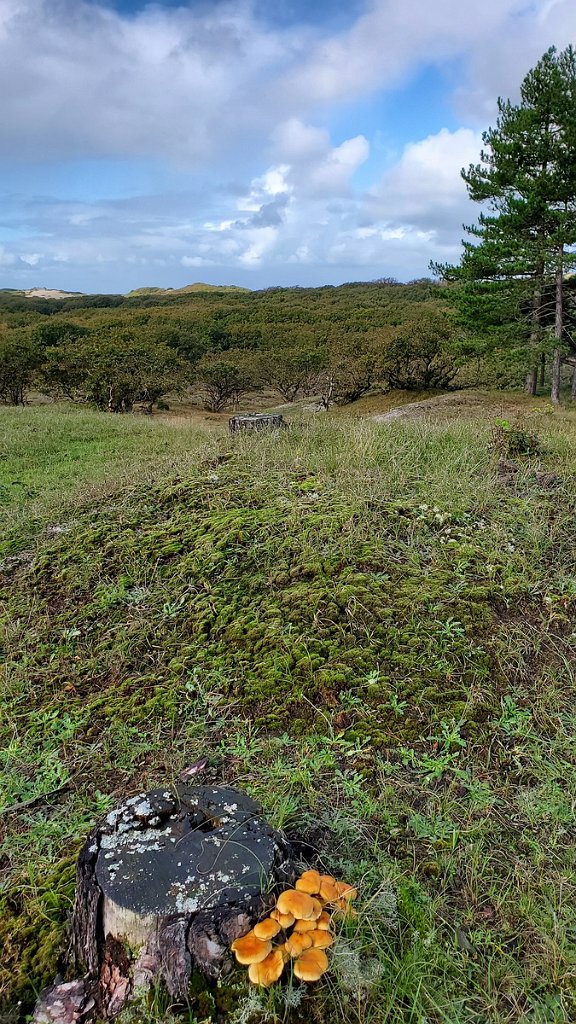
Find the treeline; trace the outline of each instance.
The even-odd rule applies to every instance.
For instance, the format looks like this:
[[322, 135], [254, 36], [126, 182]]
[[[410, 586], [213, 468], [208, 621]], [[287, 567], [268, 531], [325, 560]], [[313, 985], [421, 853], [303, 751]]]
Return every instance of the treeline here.
[[[0, 292], [0, 402], [25, 403], [34, 391], [115, 411], [128, 411], [137, 403], [147, 410], [167, 396], [180, 394], [215, 412], [237, 405], [248, 392], [267, 391], [288, 402], [313, 394], [325, 405], [351, 402], [370, 391], [397, 388], [417, 390], [473, 386], [521, 387], [532, 351], [528, 318], [523, 311], [530, 298], [523, 281], [489, 282], [492, 322], [474, 314], [473, 306], [454, 301], [462, 286], [443, 286], [427, 278], [403, 285], [387, 278], [381, 281], [311, 289], [275, 288], [257, 292], [196, 286], [175, 292], [146, 290], [127, 296], [77, 296], [66, 299], [28, 299], [20, 293]], [[549, 387], [555, 332], [541, 313], [539, 387]], [[563, 277], [565, 323], [570, 322], [576, 278]]]
[[[86, 296], [60, 300], [26, 299], [13, 293], [0, 293], [0, 401], [16, 404], [24, 402], [32, 390], [114, 411], [129, 411], [137, 402], [148, 408], [172, 393], [186, 394], [214, 412], [238, 404], [247, 391], [270, 390], [287, 402], [315, 394], [324, 405], [351, 402], [375, 388], [445, 388], [452, 383], [470, 353], [470, 339], [455, 324], [444, 300], [444, 290], [427, 279], [404, 285], [388, 281], [313, 289], [269, 289], [258, 293], [224, 289], [181, 292], [144, 292], [126, 297]], [[112, 306], [102, 300], [115, 299]]]

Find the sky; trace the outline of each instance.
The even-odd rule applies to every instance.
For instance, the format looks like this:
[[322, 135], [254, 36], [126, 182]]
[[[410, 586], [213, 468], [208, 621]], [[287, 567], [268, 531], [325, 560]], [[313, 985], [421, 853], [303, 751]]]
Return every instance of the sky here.
[[518, 100], [520, 81], [547, 48], [576, 42], [576, 0], [216, 0], [0, 0], [0, 288], [44, 287], [87, 292], [124, 292], [143, 286], [180, 287], [196, 281], [259, 288], [281, 285], [309, 286], [392, 277], [405, 281], [428, 275], [429, 260], [458, 261], [464, 224], [474, 222], [480, 209], [469, 201], [459, 171], [479, 159], [482, 132], [497, 120], [497, 96]]

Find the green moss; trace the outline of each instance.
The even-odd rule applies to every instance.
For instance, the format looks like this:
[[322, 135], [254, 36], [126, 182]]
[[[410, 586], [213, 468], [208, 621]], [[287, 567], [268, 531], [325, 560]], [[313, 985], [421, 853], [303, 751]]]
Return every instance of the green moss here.
[[4, 951], [0, 967], [0, 1005], [10, 1006], [20, 1001], [25, 1009], [32, 1006], [40, 989], [52, 982], [58, 972], [58, 963], [63, 951], [66, 920], [74, 895], [75, 857], [68, 857], [56, 862], [43, 876], [24, 875], [16, 879], [10, 893], [0, 899], [0, 942]]

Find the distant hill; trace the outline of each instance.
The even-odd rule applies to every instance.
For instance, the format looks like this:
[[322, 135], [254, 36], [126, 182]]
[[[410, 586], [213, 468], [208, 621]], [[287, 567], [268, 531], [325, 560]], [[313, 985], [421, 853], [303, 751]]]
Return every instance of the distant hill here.
[[250, 289], [244, 287], [233, 285], [212, 285], [200, 282], [197, 282], [179, 289], [174, 290], [180, 293], [201, 291], [240, 292], [247, 293], [251, 291]]
[[171, 288], [165, 289], [158, 287], [151, 286], [149, 287], [143, 287], [132, 290], [130, 292], [126, 293], [127, 297], [142, 296], [149, 295], [164, 294], [175, 290]]
[[251, 290], [240, 286], [230, 285], [216, 285], [200, 282], [196, 282], [181, 288], [163, 288], [152, 286], [135, 289], [126, 294], [129, 297], [133, 297], [151, 295], [180, 295], [184, 293], [195, 292], [248, 292]]
[[[201, 282], [196, 282], [180, 288], [164, 288], [153, 286], [148, 286], [135, 289], [125, 294], [123, 298], [143, 298], [156, 296], [162, 298], [176, 297], [187, 293], [206, 292], [250, 293], [250, 289], [232, 285], [213, 285]], [[72, 299], [78, 299], [86, 295], [88, 300], [93, 299], [92, 293], [86, 293], [78, 291], [69, 291], [55, 288], [35, 287], [27, 290], [6, 288], [0, 290], [0, 294], [34, 300], [43, 299], [55, 300]], [[89, 300], [87, 304], [92, 304]]]
[[58, 289], [50, 289], [43, 287], [36, 287], [23, 292], [24, 296], [28, 298], [37, 298], [60, 299], [76, 297], [83, 295], [85, 293], [79, 292], [71, 292]]

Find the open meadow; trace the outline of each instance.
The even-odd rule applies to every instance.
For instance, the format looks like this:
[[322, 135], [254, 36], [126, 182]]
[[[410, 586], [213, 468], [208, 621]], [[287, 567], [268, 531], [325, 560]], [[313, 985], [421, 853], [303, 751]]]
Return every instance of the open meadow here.
[[[208, 757], [207, 779], [240, 787], [260, 801], [269, 820], [300, 844], [303, 855], [358, 887], [357, 918], [342, 925], [327, 974], [319, 985], [250, 990], [243, 969], [226, 986], [197, 984], [186, 1007], [171, 1007], [162, 995], [119, 1019], [136, 1024], [171, 1022], [177, 1013], [189, 1024], [307, 1024], [565, 1024], [576, 1019], [576, 414], [544, 401], [501, 392], [472, 394], [455, 407], [441, 403], [412, 416], [379, 422], [392, 402], [369, 398], [323, 415], [288, 408], [285, 432], [229, 437], [224, 415], [115, 416], [62, 404], [0, 409], [2, 436], [0, 587], [2, 683], [0, 726], [0, 999], [6, 1024], [30, 1014], [36, 994], [56, 976], [74, 889], [74, 859], [91, 825], [121, 799], [144, 788], [171, 785], [197, 758]], [[517, 426], [540, 441], [529, 454], [514, 454], [511, 434]], [[496, 450], [493, 434], [496, 419], [504, 420]]]

